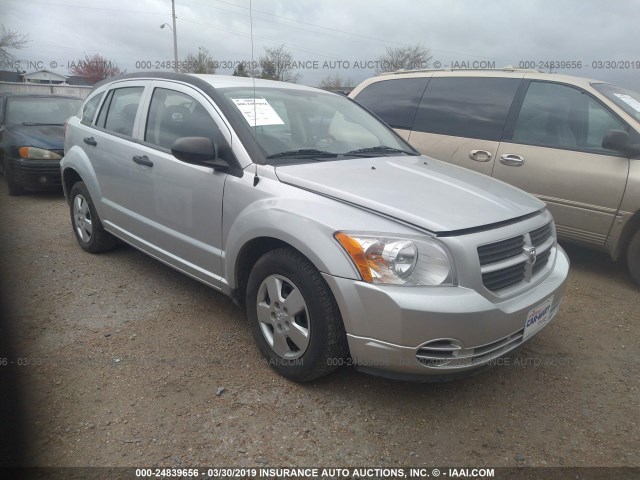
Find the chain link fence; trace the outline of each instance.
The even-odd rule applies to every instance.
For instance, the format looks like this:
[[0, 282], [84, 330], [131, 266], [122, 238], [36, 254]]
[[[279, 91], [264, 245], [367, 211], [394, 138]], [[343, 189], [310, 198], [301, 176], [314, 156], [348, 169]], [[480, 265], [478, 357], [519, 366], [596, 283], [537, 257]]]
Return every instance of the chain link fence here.
[[63, 85], [45, 84], [23, 83], [0, 82], [0, 93], [10, 92], [15, 93], [47, 94], [62, 95], [70, 95], [79, 97], [85, 99], [89, 94], [93, 87], [89, 86], [77, 86]]

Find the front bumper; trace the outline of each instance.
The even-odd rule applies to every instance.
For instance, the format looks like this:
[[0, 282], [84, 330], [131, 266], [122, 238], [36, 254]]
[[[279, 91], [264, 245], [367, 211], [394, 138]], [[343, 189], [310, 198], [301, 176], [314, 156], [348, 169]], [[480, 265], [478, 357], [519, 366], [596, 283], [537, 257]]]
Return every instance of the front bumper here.
[[[550, 318], [557, 314], [566, 286], [569, 264], [566, 254], [558, 245], [556, 260], [551, 271], [543, 281], [518, 295], [502, 301], [491, 301], [473, 289], [458, 287], [426, 287], [382, 286], [323, 274], [334, 294], [342, 314], [347, 333], [352, 365], [363, 371], [394, 378], [436, 381], [466, 375], [488, 367], [498, 358], [523, 344], [523, 332], [529, 311], [553, 296]], [[433, 360], [433, 352], [442, 356], [442, 360]]]
[[19, 158], [11, 158], [9, 161], [9, 167], [12, 177], [16, 183], [24, 187], [35, 189], [57, 188], [61, 186], [60, 160], [38, 160]]

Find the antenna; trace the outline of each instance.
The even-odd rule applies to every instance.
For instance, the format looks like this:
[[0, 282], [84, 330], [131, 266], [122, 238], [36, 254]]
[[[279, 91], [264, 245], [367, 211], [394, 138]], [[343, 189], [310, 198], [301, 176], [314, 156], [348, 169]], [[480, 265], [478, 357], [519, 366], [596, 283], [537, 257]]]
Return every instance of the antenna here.
[[[253, 72], [254, 62], [254, 45], [253, 30], [252, 7], [252, 0], [249, 0], [250, 20], [250, 27], [251, 49], [251, 63], [252, 61], [251, 69]], [[257, 138], [257, 118], [256, 95], [255, 76], [252, 76], [253, 86], [254, 117], [254, 123], [253, 127], [254, 133], [254, 138]], [[258, 166], [256, 162], [255, 164], [254, 176], [253, 183], [254, 188], [259, 183], [258, 170]]]

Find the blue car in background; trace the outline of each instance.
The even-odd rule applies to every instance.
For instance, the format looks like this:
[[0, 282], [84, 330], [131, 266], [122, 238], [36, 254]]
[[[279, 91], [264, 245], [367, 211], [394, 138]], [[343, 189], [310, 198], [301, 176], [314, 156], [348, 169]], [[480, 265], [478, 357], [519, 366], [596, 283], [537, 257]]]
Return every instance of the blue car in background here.
[[41, 190], [61, 187], [60, 165], [60, 160], [63, 156], [64, 124], [67, 119], [78, 112], [83, 99], [71, 96], [0, 93], [0, 167], [7, 181], [9, 195], [22, 195], [28, 190]]

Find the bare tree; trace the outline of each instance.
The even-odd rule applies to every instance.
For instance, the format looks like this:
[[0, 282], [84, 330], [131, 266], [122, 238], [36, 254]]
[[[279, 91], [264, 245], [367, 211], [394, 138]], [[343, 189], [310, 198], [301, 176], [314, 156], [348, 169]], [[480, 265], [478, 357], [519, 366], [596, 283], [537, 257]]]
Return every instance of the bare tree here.
[[353, 82], [351, 78], [346, 78], [341, 77], [337, 72], [334, 76], [329, 75], [321, 79], [319, 84], [319, 88], [330, 90], [334, 90], [345, 89], [353, 86]]
[[29, 41], [28, 34], [22, 34], [17, 31], [7, 30], [3, 24], [0, 28], [0, 61], [4, 63], [9, 63], [15, 61], [15, 57], [7, 51], [11, 49], [20, 49], [25, 47]]
[[84, 59], [80, 59], [76, 62], [72, 62], [68, 71], [73, 75], [83, 78], [92, 84], [98, 82], [107, 78], [116, 76], [124, 72], [118, 67], [116, 61], [108, 60], [97, 53], [93, 55], [85, 55]]
[[429, 62], [432, 57], [430, 49], [425, 47], [421, 44], [417, 44], [413, 46], [399, 47], [394, 48], [389, 46], [386, 50], [386, 53], [378, 58], [375, 73], [379, 74], [384, 72], [395, 71], [402, 69], [410, 70], [413, 69], [423, 69], [429, 67]]
[[303, 77], [298, 73], [293, 73], [294, 61], [292, 53], [287, 50], [282, 46], [275, 48], [265, 48], [265, 54], [259, 58], [260, 74], [261, 78], [269, 79], [287, 82], [296, 83]]
[[209, 74], [215, 74], [216, 70], [216, 66], [214, 61], [208, 50], [203, 46], [199, 46], [197, 54], [189, 53], [183, 63], [183, 67], [179, 70], [184, 73]]

